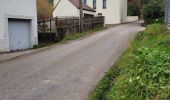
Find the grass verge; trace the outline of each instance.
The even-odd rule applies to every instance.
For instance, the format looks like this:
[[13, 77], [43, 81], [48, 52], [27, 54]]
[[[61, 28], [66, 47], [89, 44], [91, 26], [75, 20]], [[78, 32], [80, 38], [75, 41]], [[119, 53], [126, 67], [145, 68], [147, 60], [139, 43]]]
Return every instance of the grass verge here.
[[65, 41], [74, 40], [82, 38], [94, 32], [100, 31], [106, 29], [106, 27], [99, 27], [101, 28], [97, 28], [90, 31], [79, 33], [71, 33], [71, 34], [66, 36], [62, 41], [62, 42]]
[[165, 26], [161, 24], [152, 24], [154, 25], [149, 25], [144, 32], [140, 32], [136, 37], [129, 48], [122, 56], [118, 62], [112, 67], [100, 81], [96, 87], [92, 92], [89, 97], [89, 100], [169, 100], [170, 98], [170, 35], [167, 30]]
[[79, 33], [72, 33], [64, 37], [64, 39], [58, 42], [40, 42], [39, 45], [35, 45], [34, 48], [35, 49], [36, 49], [48, 46], [58, 43], [66, 42], [69, 41], [79, 39], [87, 36], [94, 32], [96, 32], [106, 29], [106, 27], [101, 27], [94, 29], [90, 31]]

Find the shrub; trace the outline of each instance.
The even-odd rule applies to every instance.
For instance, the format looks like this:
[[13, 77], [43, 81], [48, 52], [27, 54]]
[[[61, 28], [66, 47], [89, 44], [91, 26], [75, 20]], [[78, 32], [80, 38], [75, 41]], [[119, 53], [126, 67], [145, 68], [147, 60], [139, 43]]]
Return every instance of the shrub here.
[[[155, 24], [147, 26], [146, 31], [144, 31], [139, 33], [133, 42], [130, 47], [123, 55], [116, 65], [114, 65], [100, 82], [92, 93], [90, 100], [169, 100], [170, 96], [170, 51], [170, 46], [169, 48], [170, 41], [169, 39], [170, 35], [168, 34], [160, 34], [162, 33], [166, 33], [167, 30], [165, 26], [161, 24]], [[150, 34], [154, 34], [155, 35], [150, 35]]]
[[150, 4], [145, 4], [142, 8], [142, 14], [146, 24], [148, 24], [159, 21], [162, 22], [163, 22], [162, 18], [164, 17], [164, 10], [162, 8], [160, 4], [154, 3], [148, 3]]
[[151, 24], [153, 25], [148, 25], [147, 29], [146, 27], [145, 33], [147, 33], [149, 35], [154, 35], [158, 34], [165, 33], [167, 30], [166, 26], [161, 24]]
[[159, 45], [164, 46], [170, 46], [170, 40], [165, 40], [167, 41], [161, 41], [159, 44]]
[[136, 16], [137, 14], [137, 8], [135, 4], [131, 3], [129, 3], [128, 6], [128, 16]]
[[111, 100], [165, 100], [169, 98], [170, 96], [170, 95], [168, 91], [170, 91], [169, 81], [170, 77], [170, 56], [163, 51], [158, 50], [160, 49], [155, 49], [143, 47], [138, 49], [137, 50], [132, 57], [131, 61], [130, 62], [135, 66], [127, 65], [126, 66], [128, 69], [125, 75], [120, 77], [118, 77], [117, 81], [111, 91], [111, 94], [109, 94], [108, 99]]

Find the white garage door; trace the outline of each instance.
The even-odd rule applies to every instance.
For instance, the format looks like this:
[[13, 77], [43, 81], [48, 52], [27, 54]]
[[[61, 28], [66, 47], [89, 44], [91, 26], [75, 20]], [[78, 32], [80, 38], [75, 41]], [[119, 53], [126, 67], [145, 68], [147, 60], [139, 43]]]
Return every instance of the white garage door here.
[[8, 25], [9, 31], [9, 42], [10, 50], [18, 50], [30, 48], [30, 21], [28, 20], [21, 20], [13, 19], [9, 19], [9, 24], [8, 22], [9, 27]]

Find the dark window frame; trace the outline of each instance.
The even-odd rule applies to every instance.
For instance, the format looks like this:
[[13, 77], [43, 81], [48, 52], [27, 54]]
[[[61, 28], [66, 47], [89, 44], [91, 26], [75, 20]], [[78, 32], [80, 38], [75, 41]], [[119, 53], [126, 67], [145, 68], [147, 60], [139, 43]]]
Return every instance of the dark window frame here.
[[107, 7], [107, 0], [103, 0], [103, 9], [106, 9]]
[[83, 3], [87, 5], [87, 0], [84, 0]]
[[93, 0], [93, 9], [94, 9], [98, 8], [96, 7], [97, 3], [96, 5], [96, 0]]

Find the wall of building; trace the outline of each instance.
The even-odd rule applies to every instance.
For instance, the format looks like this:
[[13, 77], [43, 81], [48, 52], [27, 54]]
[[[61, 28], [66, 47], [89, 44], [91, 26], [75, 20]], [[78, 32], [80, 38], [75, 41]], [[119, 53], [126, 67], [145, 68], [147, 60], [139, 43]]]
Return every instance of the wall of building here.
[[139, 19], [139, 17], [137, 16], [127, 16], [127, 22], [129, 22], [138, 21]]
[[9, 51], [9, 43], [8, 26], [8, 18], [26, 19], [31, 19], [31, 36], [30, 34], [31, 38], [31, 44], [32, 46], [36, 44], [38, 44], [37, 27], [37, 15], [36, 4], [36, 0], [0, 0], [0, 51]]
[[[105, 24], [118, 24], [126, 21], [127, 11], [127, 0], [107, 0], [107, 8], [105, 9], [103, 9], [103, 0], [96, 0], [96, 5], [97, 3], [96, 12], [97, 10], [96, 15], [97, 17], [98, 13], [102, 13], [103, 16], [105, 16]], [[93, 0], [87, 0], [87, 4], [93, 8]]]
[[121, 2], [121, 23], [123, 23], [127, 22], [127, 0], [120, 0]]
[[[125, 23], [127, 20], [127, 0], [107, 0], [107, 8], [105, 9], [103, 9], [103, 0], [96, 0], [96, 6], [97, 4], [95, 11], [96, 9], [96, 13], [93, 15], [97, 16], [100, 13], [102, 13], [103, 16], [105, 16], [105, 24], [116, 24]], [[79, 10], [72, 4], [67, 0], [54, 0], [54, 5], [55, 5], [60, 1], [59, 5], [57, 7], [54, 11], [53, 13], [53, 17], [60, 16], [58, 17], [65, 16], [79, 16]], [[87, 0], [87, 5], [88, 5], [93, 8], [93, 0]]]
[[[56, 8], [53, 12], [53, 17], [57, 17], [55, 16], [61, 17], [70, 16], [74, 16], [78, 17], [79, 15], [79, 10], [70, 2], [68, 1], [70, 0], [61, 0], [57, 7]], [[57, 4], [59, 0], [54, 0], [54, 6]]]

